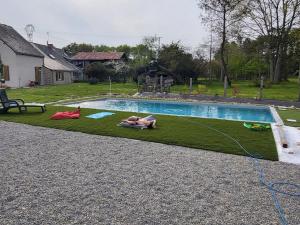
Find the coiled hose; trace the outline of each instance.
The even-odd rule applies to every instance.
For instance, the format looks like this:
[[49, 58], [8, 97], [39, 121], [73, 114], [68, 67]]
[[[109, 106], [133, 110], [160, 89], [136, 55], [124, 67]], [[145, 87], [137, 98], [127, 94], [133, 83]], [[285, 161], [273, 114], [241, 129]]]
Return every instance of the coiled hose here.
[[[240, 142], [228, 134], [221, 131], [210, 126], [197, 122], [186, 119], [187, 122], [207, 128], [216, 132], [226, 137], [236, 143], [246, 154], [253, 163], [256, 171], [258, 171], [260, 184], [264, 186], [270, 191], [274, 204], [279, 216], [280, 221], [282, 225], [288, 225], [288, 221], [287, 220], [283, 209], [276, 195], [277, 194], [281, 194], [286, 196], [300, 198], [300, 185], [288, 182], [283, 181], [271, 182], [267, 182], [265, 178], [265, 174], [263, 168], [261, 167], [259, 159], [263, 159], [263, 157], [259, 155], [250, 153]], [[285, 186], [286, 190], [282, 190], [283, 186]], [[297, 190], [293, 192], [288, 190]]]

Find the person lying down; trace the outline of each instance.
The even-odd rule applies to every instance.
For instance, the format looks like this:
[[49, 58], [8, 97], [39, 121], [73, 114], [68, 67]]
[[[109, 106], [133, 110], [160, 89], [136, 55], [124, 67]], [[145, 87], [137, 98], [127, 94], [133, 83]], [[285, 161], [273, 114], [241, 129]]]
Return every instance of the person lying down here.
[[149, 128], [155, 128], [156, 119], [154, 117], [150, 116], [143, 118], [135, 116], [132, 116], [124, 120], [122, 120], [122, 122], [132, 126], [143, 126]]

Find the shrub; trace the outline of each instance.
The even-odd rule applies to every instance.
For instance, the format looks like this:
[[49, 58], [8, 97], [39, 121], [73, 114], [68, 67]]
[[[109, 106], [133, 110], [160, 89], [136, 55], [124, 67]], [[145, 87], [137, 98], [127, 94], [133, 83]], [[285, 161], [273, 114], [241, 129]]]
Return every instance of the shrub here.
[[195, 95], [199, 94], [198, 90], [194, 90], [193, 89], [192, 94]]
[[238, 97], [237, 96], [239, 95], [240, 91], [240, 87], [237, 85], [232, 85], [232, 96]]
[[98, 83], [99, 81], [97, 78], [93, 77], [89, 79], [89, 84], [93, 85]]
[[[109, 76], [110, 76], [111, 71], [105, 67], [102, 63], [96, 62], [97, 63], [92, 63], [88, 65], [85, 69], [85, 72], [89, 79], [96, 78], [98, 83], [99, 80], [100, 81], [107, 81]], [[91, 81], [94, 82], [95, 82], [95, 80]]]
[[200, 85], [200, 83], [197, 87], [197, 90], [198, 94], [205, 93], [208, 91], [207, 86], [205, 85]]
[[184, 94], [189, 93], [189, 89], [188, 85], [185, 84], [182, 89], [182, 91]]
[[86, 80], [74, 80], [73, 83], [88, 83], [90, 81]]

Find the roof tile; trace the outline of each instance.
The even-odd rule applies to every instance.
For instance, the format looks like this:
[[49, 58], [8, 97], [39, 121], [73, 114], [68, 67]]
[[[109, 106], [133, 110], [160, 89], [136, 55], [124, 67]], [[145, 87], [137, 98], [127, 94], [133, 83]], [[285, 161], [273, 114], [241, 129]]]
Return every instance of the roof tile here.
[[0, 24], [0, 40], [1, 40], [15, 52], [16, 54], [21, 55], [25, 55], [43, 58], [43, 55], [39, 52], [24, 38], [15, 30], [10, 26], [4, 24]]
[[45, 45], [34, 43], [31, 44], [38, 49], [45, 57], [44, 63], [45, 67], [52, 70], [71, 71], [80, 72], [80, 69], [65, 59], [70, 57], [61, 49], [57, 48], [52, 45]]

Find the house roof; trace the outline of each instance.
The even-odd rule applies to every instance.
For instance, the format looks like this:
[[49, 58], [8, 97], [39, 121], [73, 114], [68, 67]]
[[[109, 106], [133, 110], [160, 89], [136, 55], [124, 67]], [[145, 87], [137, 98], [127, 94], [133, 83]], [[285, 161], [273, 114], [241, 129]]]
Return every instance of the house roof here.
[[49, 69], [52, 70], [61, 71], [80, 72], [80, 69], [65, 59], [69, 59], [69, 56], [61, 49], [55, 47], [51, 44], [47, 45], [43, 45], [35, 43], [31, 44], [45, 56], [44, 61], [44, 66]]
[[0, 40], [10, 48], [18, 55], [25, 55], [30, 56], [43, 58], [44, 56], [38, 51], [24, 38], [15, 30], [10, 26], [4, 24], [0, 24]]
[[80, 52], [75, 55], [75, 56], [70, 59], [75, 60], [97, 60], [101, 61], [106, 60], [119, 60], [123, 58], [125, 54], [124, 52]]

